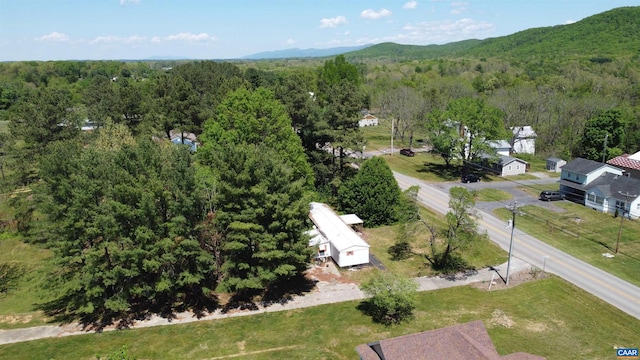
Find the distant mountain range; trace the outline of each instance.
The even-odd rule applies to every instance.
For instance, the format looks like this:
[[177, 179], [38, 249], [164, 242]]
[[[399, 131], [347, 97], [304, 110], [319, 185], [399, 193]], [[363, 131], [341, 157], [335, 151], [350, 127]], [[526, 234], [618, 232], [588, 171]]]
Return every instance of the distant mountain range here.
[[340, 47], [324, 49], [317, 49], [311, 48], [305, 49], [295, 48], [282, 50], [262, 52], [242, 57], [241, 59], [254, 60], [272, 59], [293, 58], [321, 57], [338, 55], [350, 52], [361, 50], [373, 45], [371, 43], [367, 45], [348, 47]]
[[[326, 49], [309, 48], [305, 49], [295, 48], [263, 52], [245, 56], [236, 60], [257, 60], [299, 58], [316, 58], [329, 57], [344, 54], [348, 61], [355, 61], [371, 59], [386, 59], [395, 61], [463, 57], [494, 57], [531, 59], [541, 57], [565, 58], [588, 57], [595, 61], [605, 62], [618, 56], [640, 55], [640, 6], [636, 7], [622, 7], [591, 16], [572, 24], [528, 29], [509, 35], [481, 40], [471, 39], [440, 45], [404, 45], [391, 42], [350, 47], [338, 47]], [[183, 58], [165, 56], [157, 56], [146, 60], [187, 60]]]

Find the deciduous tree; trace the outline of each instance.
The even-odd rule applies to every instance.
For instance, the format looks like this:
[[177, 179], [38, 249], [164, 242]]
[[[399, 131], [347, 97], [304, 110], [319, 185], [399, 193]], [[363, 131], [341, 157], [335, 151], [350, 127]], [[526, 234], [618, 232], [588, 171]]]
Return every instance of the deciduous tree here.
[[624, 113], [619, 109], [611, 109], [609, 110], [601, 110], [586, 122], [581, 140], [582, 156], [590, 160], [601, 161], [603, 158], [610, 159], [617, 156], [622, 155], [624, 149], [625, 133], [627, 126], [627, 119]]
[[445, 215], [447, 227], [441, 235], [434, 225], [425, 223], [430, 232], [430, 237], [429, 241], [430, 253], [425, 255], [426, 260], [431, 267], [438, 271], [454, 271], [463, 269], [465, 265], [458, 253], [463, 250], [472, 242], [478, 238], [477, 227], [477, 215], [475, 209], [475, 191], [460, 187], [454, 187], [450, 189], [449, 212]]

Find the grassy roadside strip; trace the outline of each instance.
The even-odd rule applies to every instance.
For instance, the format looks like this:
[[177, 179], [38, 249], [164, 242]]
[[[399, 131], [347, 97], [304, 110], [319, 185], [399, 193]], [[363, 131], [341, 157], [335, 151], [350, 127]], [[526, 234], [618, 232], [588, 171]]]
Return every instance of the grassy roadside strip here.
[[[634, 221], [624, 220], [620, 243], [619, 252], [614, 258], [607, 258], [601, 254], [609, 252], [613, 255], [620, 223], [620, 218], [613, 218], [611, 214], [604, 214], [582, 206], [565, 201], [555, 203], [565, 210], [560, 213], [535, 206], [525, 206], [519, 209], [525, 214], [517, 218], [517, 226], [528, 234], [560, 250], [629, 282], [640, 287], [640, 241], [637, 236], [640, 232], [640, 221]], [[494, 214], [505, 220], [511, 217], [511, 213], [506, 209], [497, 209]]]
[[640, 322], [555, 276], [545, 279], [525, 283], [510, 289], [490, 292], [469, 286], [419, 293], [416, 317], [410, 322], [399, 326], [387, 327], [374, 323], [357, 309], [359, 302], [353, 301], [289, 311], [211, 321], [48, 339], [0, 346], [0, 358], [23, 359], [95, 359], [126, 346], [130, 356], [143, 359], [212, 359], [229, 356], [239, 359], [352, 359], [357, 356], [354, 349], [356, 345], [386, 338], [477, 320], [483, 321], [500, 354], [522, 351], [544, 356], [549, 360], [574, 358], [609, 359], [614, 356], [614, 346], [638, 346], [637, 332]]

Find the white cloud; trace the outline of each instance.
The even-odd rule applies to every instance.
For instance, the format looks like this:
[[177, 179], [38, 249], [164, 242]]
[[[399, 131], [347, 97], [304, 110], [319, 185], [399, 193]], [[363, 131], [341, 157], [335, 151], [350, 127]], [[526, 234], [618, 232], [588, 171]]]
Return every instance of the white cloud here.
[[184, 41], [191, 42], [202, 41], [206, 41], [211, 39], [210, 35], [206, 33], [194, 34], [187, 32], [184, 32], [176, 34], [170, 35], [165, 38], [165, 40], [170, 41]]
[[324, 18], [320, 20], [320, 27], [323, 28], [332, 28], [341, 25], [347, 24], [347, 20], [345, 16], [341, 15], [338, 16], [334, 18]]
[[362, 18], [374, 20], [379, 19], [385, 17], [391, 16], [392, 12], [388, 10], [383, 8], [384, 9], [381, 9], [377, 12], [372, 9], [367, 9], [362, 11], [360, 15]]
[[120, 5], [125, 5], [126, 3], [130, 3], [139, 4], [140, 2], [140, 0], [121, 0], [119, 1]]
[[36, 38], [35, 39], [35, 40], [42, 41], [63, 42], [65, 42], [69, 40], [69, 36], [63, 33], [56, 32], [52, 32], [52, 33]]
[[423, 22], [412, 25], [407, 25], [402, 29], [406, 32], [397, 36], [397, 40], [410, 41], [414, 43], [429, 44], [440, 44], [474, 38], [481, 39], [488, 37], [494, 32], [494, 26], [491, 22], [477, 21], [467, 18], [457, 20], [451, 20]]
[[212, 42], [217, 40], [216, 38], [206, 33], [193, 34], [189, 32], [183, 32], [174, 34], [162, 37], [158, 36], [151, 37], [151, 42], [155, 43], [168, 42], [186, 42], [190, 43], [199, 42]]
[[108, 44], [120, 43], [129, 44], [134, 44], [144, 42], [149, 38], [145, 37], [136, 35], [128, 37], [121, 37], [110, 35], [108, 36], [99, 36], [89, 42], [89, 44], [101, 44], [99, 43]]
[[418, 3], [417, 1], [409, 1], [403, 5], [403, 9], [415, 9], [417, 7]]
[[468, 7], [469, 3], [465, 2], [452, 2], [451, 5], [452, 7], [451, 14], [460, 14], [468, 11]]
[[291, 39], [287, 39], [286, 42], [287, 45], [293, 45], [297, 42], [295, 40], [290, 38]]
[[576, 22], [575, 20], [566, 20], [564, 23], [565, 25], [572, 24]]

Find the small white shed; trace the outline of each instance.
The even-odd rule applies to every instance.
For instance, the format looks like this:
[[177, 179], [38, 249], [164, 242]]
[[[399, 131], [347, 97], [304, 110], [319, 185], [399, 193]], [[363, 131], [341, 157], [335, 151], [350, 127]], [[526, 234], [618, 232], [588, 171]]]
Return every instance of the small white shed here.
[[561, 167], [567, 163], [566, 161], [558, 158], [552, 157], [551, 157], [546, 160], [546, 170], [548, 171], [555, 172], [559, 172], [561, 171]]
[[309, 216], [315, 225], [317, 231], [326, 241], [319, 239], [316, 241], [318, 245], [318, 257], [322, 256], [320, 251], [324, 251], [324, 256], [327, 256], [326, 247], [322, 248], [321, 247], [328, 244], [328, 255], [331, 256], [338, 266], [342, 267], [346, 267], [365, 264], [369, 264], [369, 245], [339, 216], [326, 204], [313, 202], [310, 207], [311, 207]]

